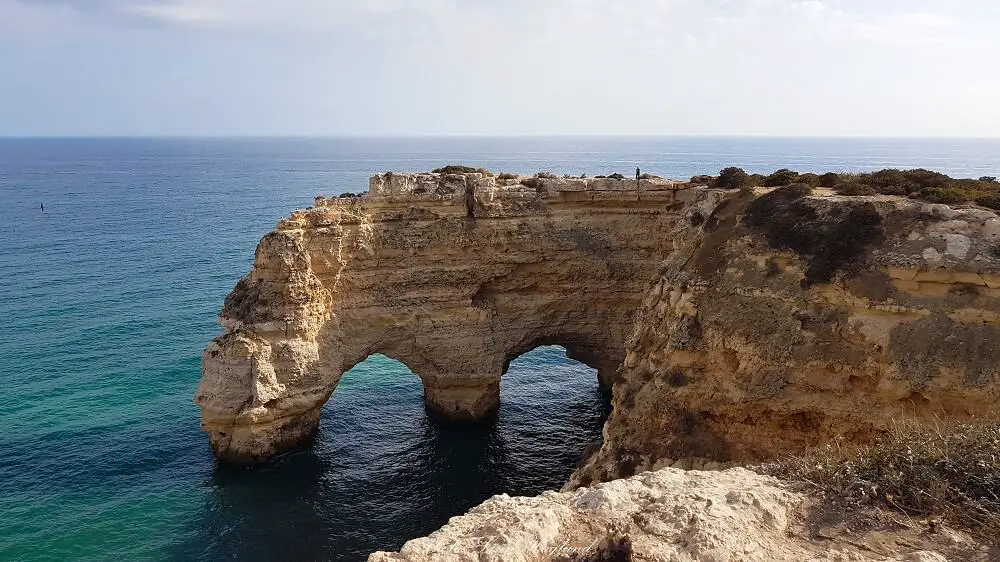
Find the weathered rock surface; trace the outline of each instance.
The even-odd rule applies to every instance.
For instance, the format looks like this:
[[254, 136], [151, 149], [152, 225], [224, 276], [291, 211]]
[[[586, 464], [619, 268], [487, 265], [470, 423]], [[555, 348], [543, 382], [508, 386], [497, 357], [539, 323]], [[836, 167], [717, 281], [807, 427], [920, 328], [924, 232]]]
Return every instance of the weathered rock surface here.
[[374, 553], [368, 562], [533, 562], [592, 556], [611, 535], [628, 537], [632, 561], [765, 562], [777, 561], [816, 562], [851, 561], [940, 562], [948, 560], [989, 560], [990, 553], [963, 536], [944, 529], [932, 536], [898, 523], [887, 533], [873, 526], [864, 532], [849, 532], [837, 525], [809, 528], [809, 499], [776, 480], [739, 468], [718, 472], [705, 472], [665, 469], [565, 493], [547, 492], [532, 498], [496, 496], [461, 516], [452, 518], [446, 526], [428, 537], [408, 541], [398, 553]]
[[605, 428], [603, 446], [574, 476], [568, 487], [616, 478], [657, 467], [718, 467], [765, 459], [834, 441], [863, 442], [900, 421], [933, 422], [997, 420], [1000, 400], [1000, 220], [995, 213], [977, 208], [958, 209], [884, 197], [799, 197], [792, 189], [753, 199], [745, 194], [726, 199], [667, 260], [661, 275], [644, 300], [614, 392], [614, 410]]
[[540, 345], [563, 345], [570, 356], [596, 368], [603, 383], [611, 385], [625, 353], [625, 340], [632, 331], [634, 314], [664, 258], [675, 251], [672, 236], [691, 208], [709, 212], [724, 195], [718, 191], [682, 190], [669, 181], [633, 181], [531, 178], [499, 180], [479, 174], [391, 174], [373, 177], [368, 197], [333, 200], [318, 198], [315, 208], [295, 212], [259, 243], [252, 272], [228, 295], [220, 320], [227, 332], [212, 342], [203, 354], [203, 376], [195, 401], [202, 409], [202, 423], [220, 460], [252, 463], [279, 454], [311, 438], [318, 424], [319, 412], [346, 371], [372, 354], [380, 353], [403, 362], [424, 382], [426, 403], [430, 412], [454, 420], [476, 420], [490, 415], [499, 405], [499, 381], [512, 359]]
[[684, 186], [663, 179], [645, 182], [568, 178], [498, 178], [477, 174], [376, 175], [365, 198], [318, 200], [315, 208], [296, 212], [260, 242], [253, 271], [230, 294], [220, 318], [226, 330], [203, 353], [203, 378], [196, 397], [215, 452], [221, 459], [248, 463], [266, 459], [309, 439], [317, 427], [320, 409], [346, 370], [377, 352], [402, 361], [423, 381], [429, 411], [453, 420], [482, 420], [498, 408], [500, 378], [513, 358], [539, 345], [556, 344], [597, 370], [603, 383], [614, 386], [614, 412], [605, 428], [603, 445], [575, 474], [568, 487], [618, 478], [661, 466], [723, 466], [765, 459], [835, 440], [865, 441], [899, 420], [994, 420], [1000, 412], [1000, 218], [989, 210], [932, 205], [891, 197], [802, 196], [788, 189], [760, 196]]

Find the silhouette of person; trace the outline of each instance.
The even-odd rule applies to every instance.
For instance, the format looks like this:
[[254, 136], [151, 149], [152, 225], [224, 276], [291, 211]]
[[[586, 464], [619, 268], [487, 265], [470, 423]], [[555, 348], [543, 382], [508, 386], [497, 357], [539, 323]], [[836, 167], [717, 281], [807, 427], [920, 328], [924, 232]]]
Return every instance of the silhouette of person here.
[[44, 203], [41, 203], [40, 206], [40, 210], [42, 211], [46, 210], [44, 208]]
[[638, 167], [636, 167], [636, 181], [638, 182], [640, 179], [640, 168]]

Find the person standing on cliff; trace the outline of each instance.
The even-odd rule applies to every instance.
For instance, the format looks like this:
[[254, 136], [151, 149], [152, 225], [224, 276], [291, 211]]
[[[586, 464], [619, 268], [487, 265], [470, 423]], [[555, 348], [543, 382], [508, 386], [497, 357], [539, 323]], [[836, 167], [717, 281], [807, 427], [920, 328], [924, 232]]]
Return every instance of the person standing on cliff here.
[[640, 182], [640, 169], [637, 165], [635, 172], [636, 172], [636, 178], [637, 200], [641, 199], [640, 198], [640, 186], [639, 188]]

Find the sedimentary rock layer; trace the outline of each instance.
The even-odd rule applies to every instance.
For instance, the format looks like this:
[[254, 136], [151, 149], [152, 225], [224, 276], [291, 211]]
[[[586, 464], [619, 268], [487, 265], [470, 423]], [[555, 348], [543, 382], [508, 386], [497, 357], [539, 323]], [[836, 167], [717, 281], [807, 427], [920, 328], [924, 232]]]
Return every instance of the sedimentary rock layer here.
[[570, 356], [596, 368], [604, 385], [613, 383], [633, 326], [633, 316], [665, 256], [675, 253], [673, 233], [692, 208], [708, 214], [722, 196], [721, 192], [680, 190], [671, 182], [528, 178], [499, 180], [480, 174], [387, 174], [373, 177], [367, 197], [335, 200], [317, 199], [316, 207], [294, 213], [259, 243], [252, 272], [228, 295], [220, 319], [227, 332], [210, 343], [203, 356], [203, 378], [195, 399], [218, 458], [238, 462], [261, 461], [308, 440], [316, 429], [320, 410], [347, 370], [374, 353], [400, 360], [423, 381], [428, 410], [451, 420], [479, 420], [497, 409], [500, 379], [512, 359], [540, 345], [564, 345]]
[[318, 199], [315, 208], [296, 212], [260, 241], [253, 271], [230, 293], [220, 318], [227, 332], [211, 343], [203, 355], [203, 379], [196, 398], [215, 451], [224, 460], [251, 462], [266, 459], [309, 439], [317, 426], [320, 409], [348, 368], [378, 352], [402, 361], [423, 381], [428, 410], [452, 420], [477, 420], [489, 416], [499, 404], [499, 381], [512, 359], [541, 344], [562, 344], [570, 355], [596, 368], [603, 383], [614, 387], [614, 411], [605, 429], [603, 446], [575, 473], [569, 487], [612, 479], [663, 466], [721, 466], [765, 459], [833, 441], [861, 442], [904, 420], [933, 422], [994, 420], [1000, 412], [1000, 217], [976, 207], [955, 208], [890, 197], [808, 196], [798, 187], [759, 193], [694, 188], [662, 180], [635, 182], [606, 179], [495, 178], [479, 174], [384, 174], [372, 179], [368, 196], [343, 200]]
[[863, 442], [902, 421], [941, 423], [998, 419], [1000, 399], [1000, 218], [991, 211], [969, 207], [959, 209], [888, 197], [809, 197], [793, 187], [756, 197], [747, 193], [730, 196], [707, 216], [694, 218], [691, 237], [671, 255], [643, 301], [614, 392], [614, 410], [605, 428], [603, 447], [576, 473], [568, 487], [613, 479], [655, 467], [718, 467], [800, 452], [818, 444]]

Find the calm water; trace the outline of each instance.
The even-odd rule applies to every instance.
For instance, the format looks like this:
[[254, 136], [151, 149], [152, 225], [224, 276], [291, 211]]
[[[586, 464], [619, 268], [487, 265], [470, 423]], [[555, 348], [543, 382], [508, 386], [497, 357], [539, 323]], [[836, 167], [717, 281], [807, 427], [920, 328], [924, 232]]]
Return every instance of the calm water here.
[[1000, 175], [1000, 141], [765, 140], [761, 139], [452, 139], [391, 140], [0, 140], [0, 389], [0, 560], [130, 559], [361, 559], [372, 549], [397, 548], [407, 539], [427, 533], [495, 493], [532, 494], [562, 485], [586, 444], [598, 438], [607, 407], [590, 369], [565, 359], [560, 348], [539, 348], [516, 361], [502, 383], [502, 411], [494, 426], [469, 428], [438, 426], [424, 417], [419, 380], [398, 363], [375, 356], [348, 374], [326, 407], [316, 445], [256, 471], [216, 468], [191, 399], [198, 382], [200, 349], [220, 331], [214, 320], [226, 293], [249, 268], [257, 239], [293, 208], [309, 206], [314, 195], [364, 190], [370, 173], [387, 170], [424, 170], [448, 163], [484, 165], [499, 171], [605, 174], [635, 169], [676, 177], [712, 172], [734, 164], [759, 173], [783, 167], [814, 171], [923, 166], [962, 176]]

